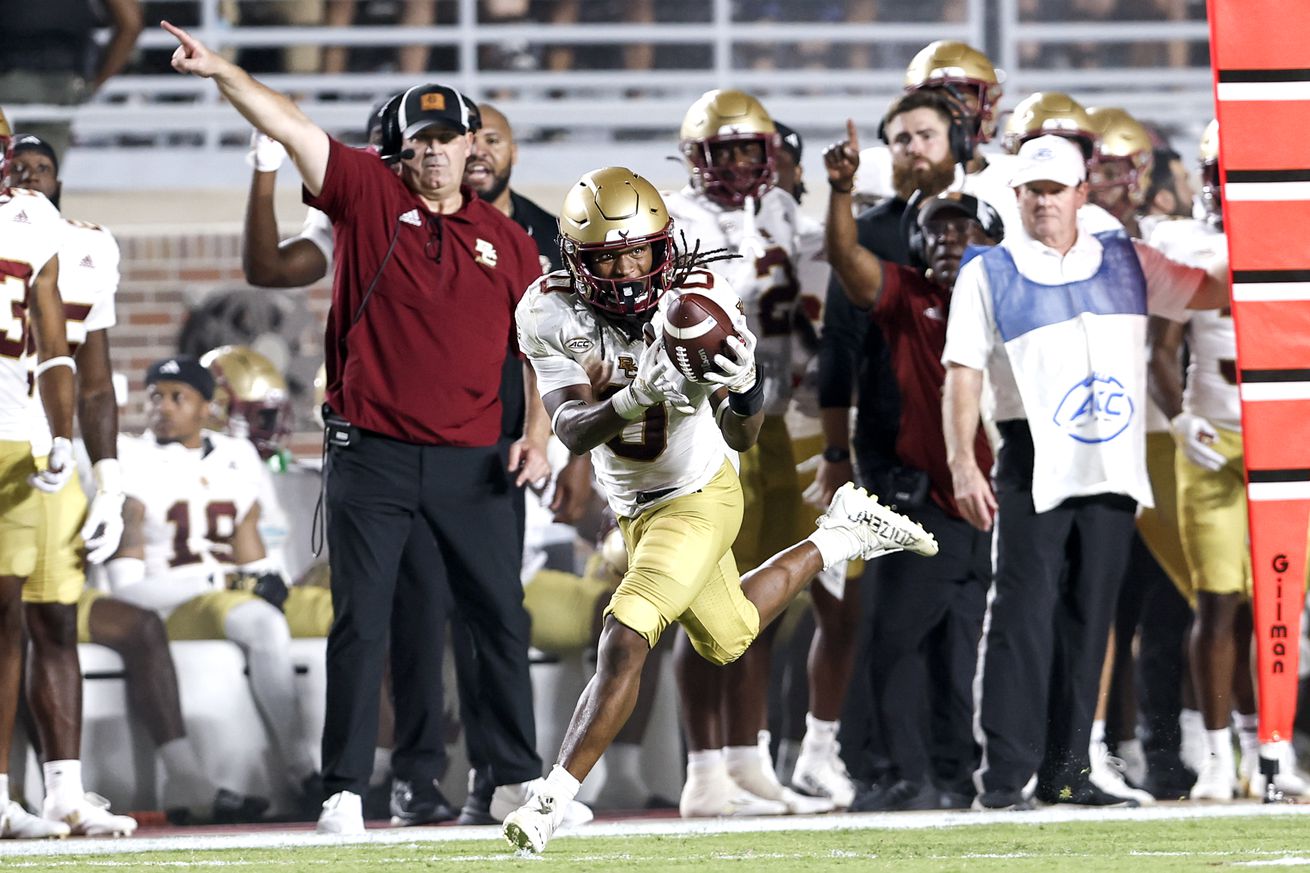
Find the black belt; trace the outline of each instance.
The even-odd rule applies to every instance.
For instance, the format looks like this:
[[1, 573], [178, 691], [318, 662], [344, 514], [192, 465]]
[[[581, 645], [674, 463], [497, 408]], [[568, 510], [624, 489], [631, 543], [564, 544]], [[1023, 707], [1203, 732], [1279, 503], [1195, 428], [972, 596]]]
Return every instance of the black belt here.
[[642, 491], [637, 493], [636, 502], [639, 505], [650, 503], [668, 495], [678, 490], [675, 486], [668, 488], [650, 491]]

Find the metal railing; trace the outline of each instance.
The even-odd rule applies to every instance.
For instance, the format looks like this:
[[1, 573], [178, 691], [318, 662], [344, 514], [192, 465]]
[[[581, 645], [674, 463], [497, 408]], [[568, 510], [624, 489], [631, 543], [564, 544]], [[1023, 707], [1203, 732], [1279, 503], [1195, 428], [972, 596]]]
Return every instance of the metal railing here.
[[[835, 137], [846, 117], [877, 119], [900, 88], [906, 60], [933, 39], [960, 39], [986, 50], [1006, 72], [1004, 108], [1037, 89], [1067, 90], [1088, 105], [1115, 105], [1191, 138], [1213, 112], [1208, 65], [1057, 69], [1024, 61], [1033, 46], [1185, 44], [1201, 57], [1209, 35], [1204, 21], [1035, 22], [1022, 20], [1017, 0], [964, 0], [962, 21], [928, 23], [745, 20], [735, 0], [708, 0], [700, 22], [546, 24], [479, 20], [479, 0], [442, 0], [451, 23], [420, 27], [374, 26], [345, 27], [232, 25], [224, 16], [224, 0], [197, 0], [194, 34], [212, 48], [234, 55], [247, 50], [337, 46], [374, 49], [424, 45], [453, 52], [453, 68], [416, 75], [393, 72], [367, 72], [332, 75], [282, 72], [259, 76], [268, 86], [295, 95], [309, 115], [334, 134], [357, 138], [365, 114], [379, 98], [425, 78], [453, 84], [478, 99], [492, 99], [513, 120], [521, 140], [597, 142], [670, 140], [687, 105], [706, 88], [740, 87], [761, 95], [772, 114], [812, 136]], [[186, 161], [192, 177], [204, 176], [205, 156], [231, 155], [245, 144], [249, 125], [222, 101], [211, 82], [162, 71], [117, 76], [91, 102], [76, 108], [34, 105], [6, 107], [16, 124], [72, 116], [80, 151], [113, 154], [146, 148], [157, 162]], [[577, 68], [564, 71], [498, 69], [485, 58], [509, 44], [541, 55], [552, 47], [684, 47], [698, 59], [678, 66], [639, 70]], [[819, 69], [752, 69], [749, 59], [778, 46], [829, 45], [831, 62]], [[138, 42], [139, 49], [161, 56], [176, 45], [170, 34], [151, 26]], [[873, 52], [874, 68], [844, 67], [841, 57], [854, 50]]]

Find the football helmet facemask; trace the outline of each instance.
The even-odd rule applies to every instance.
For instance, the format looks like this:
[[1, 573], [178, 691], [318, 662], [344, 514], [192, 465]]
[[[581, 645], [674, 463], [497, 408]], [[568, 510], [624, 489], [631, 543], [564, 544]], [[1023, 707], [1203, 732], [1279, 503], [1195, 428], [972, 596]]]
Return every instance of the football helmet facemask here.
[[1108, 107], [1091, 107], [1086, 110], [1098, 138], [1088, 172], [1090, 187], [1099, 191], [1124, 186], [1131, 202], [1139, 207], [1144, 200], [1154, 160], [1152, 139], [1146, 128], [1123, 109]]
[[1210, 121], [1204, 131], [1199, 144], [1199, 158], [1201, 177], [1201, 203], [1208, 217], [1218, 221], [1222, 215], [1222, 182], [1219, 161], [1219, 134], [1218, 121], [1215, 119]]
[[917, 53], [906, 68], [904, 88], [907, 92], [927, 88], [941, 90], [961, 106], [971, 136], [976, 144], [990, 142], [997, 132], [997, 108], [1003, 93], [1001, 85], [1004, 78], [986, 55], [963, 42], [952, 40], [938, 40], [928, 45]]
[[264, 356], [245, 346], [221, 346], [206, 353], [199, 361], [211, 371], [216, 382], [212, 404], [215, 427], [236, 438], [250, 439], [263, 459], [267, 459], [280, 452], [284, 440], [292, 431], [293, 414], [287, 382], [275, 366]]
[[1065, 93], [1049, 91], [1034, 93], [1019, 103], [1006, 122], [1003, 137], [1003, 147], [1011, 154], [1016, 154], [1024, 142], [1034, 137], [1049, 134], [1070, 138], [1078, 144], [1088, 160], [1092, 158], [1097, 138], [1092, 122], [1085, 109], [1075, 100]]
[[[659, 192], [649, 181], [626, 168], [610, 167], [586, 173], [569, 191], [560, 212], [559, 221], [562, 254], [580, 295], [593, 307], [616, 316], [636, 316], [652, 310], [669, 285], [669, 279], [677, 254], [672, 234], [672, 222]], [[607, 278], [596, 275], [591, 268], [588, 257], [649, 243], [653, 252], [650, 272], [635, 277]]]
[[[693, 186], [724, 208], [740, 208], [748, 196], [758, 199], [776, 183], [775, 152], [780, 146], [780, 139], [772, 118], [756, 98], [739, 90], [713, 90], [705, 93], [686, 112], [680, 131], [680, 149], [691, 167]], [[715, 151], [738, 143], [759, 143], [761, 151], [760, 160], [752, 162], [734, 162], [724, 165], [715, 164]]]

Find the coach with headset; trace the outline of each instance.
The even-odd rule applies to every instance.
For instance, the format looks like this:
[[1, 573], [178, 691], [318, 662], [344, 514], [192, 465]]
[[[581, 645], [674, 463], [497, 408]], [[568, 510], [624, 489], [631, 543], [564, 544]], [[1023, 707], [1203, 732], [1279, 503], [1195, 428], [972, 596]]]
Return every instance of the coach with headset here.
[[[303, 177], [306, 201], [332, 218], [336, 249], [334, 288], [325, 341], [327, 375], [326, 506], [335, 619], [328, 639], [326, 720], [322, 742], [324, 788], [329, 797], [318, 820], [319, 833], [362, 834], [361, 799], [372, 769], [385, 645], [390, 628], [394, 647], [418, 653], [440, 579], [446, 577], [479, 651], [479, 685], [486, 690], [484, 732], [496, 782], [515, 797], [543, 771], [537, 755], [527, 654], [529, 629], [519, 578], [511, 489], [514, 477], [544, 477], [544, 441], [503, 458], [496, 447], [501, 434], [500, 386], [503, 362], [515, 342], [513, 314], [518, 299], [541, 272], [536, 247], [523, 230], [461, 183], [478, 118], [475, 105], [452, 87], [416, 85], [394, 98], [384, 111], [382, 156], [345, 146], [319, 128], [287, 97], [272, 91], [183, 31], [165, 23], [180, 44], [171, 61], [177, 71], [214, 79], [220, 91], [249, 122], [285, 147]], [[416, 516], [429, 525], [441, 552], [427, 585], [396, 587], [399, 559]], [[424, 676], [433, 666], [399, 662], [400, 650], [392, 658], [398, 693], [404, 693], [403, 676]], [[529, 431], [542, 410], [530, 382]]]

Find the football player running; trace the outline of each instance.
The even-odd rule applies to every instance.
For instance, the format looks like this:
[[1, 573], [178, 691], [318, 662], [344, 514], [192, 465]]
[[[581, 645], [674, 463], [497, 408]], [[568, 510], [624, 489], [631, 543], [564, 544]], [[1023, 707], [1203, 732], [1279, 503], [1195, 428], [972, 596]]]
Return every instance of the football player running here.
[[[39, 530], [43, 513], [40, 493], [60, 492], [76, 470], [71, 443], [75, 368], [65, 337], [66, 324], [58, 289], [60, 248], [65, 226], [57, 210], [41, 193], [12, 185], [8, 167], [12, 134], [5, 116], [0, 112], [0, 284], [12, 306], [4, 306], [0, 328], [0, 839], [63, 836], [70, 832], [66, 823], [39, 820], [10, 799], [7, 769], [20, 688], [25, 624], [32, 635], [32, 658], [29, 664], [29, 701], [45, 743], [47, 790], [74, 805], [82, 802], [77, 732], [57, 732], [53, 728], [70, 715], [67, 684], [81, 682], [75, 642], [60, 605], [44, 609], [44, 600], [59, 603], [60, 597], [41, 597], [42, 605], [24, 607], [25, 585], [37, 568]], [[53, 438], [46, 464], [39, 470], [30, 445], [32, 373], [24, 359], [29, 341], [36, 347], [35, 379]]]
[[[549, 274], [531, 285], [516, 312], [520, 346], [534, 366], [555, 434], [574, 454], [590, 450], [597, 477], [617, 518], [629, 553], [629, 566], [605, 611], [595, 674], [581, 696], [552, 773], [532, 785], [528, 802], [505, 818], [504, 834], [513, 846], [540, 853], [561, 823], [568, 803], [631, 713], [645, 657], [670, 622], [682, 623], [698, 655], [719, 666], [737, 660], [759, 633], [822, 568], [857, 556], [867, 558], [901, 548], [932, 555], [937, 545], [923, 530], [854, 487], [841, 490], [808, 539], [777, 555], [742, 580], [731, 550], [742, 518], [742, 491], [731, 455], [755, 444], [763, 415], [764, 390], [756, 376], [755, 339], [743, 316], [735, 315], [728, 353], [717, 355], [707, 384], [688, 382], [678, 374], [657, 337], [663, 332], [663, 311], [674, 292], [692, 289], [713, 299], [727, 314], [740, 312], [730, 283], [700, 267], [722, 253], [681, 253], [673, 240], [672, 223], [657, 189], [628, 169], [611, 167], [586, 174], [568, 193], [559, 220], [566, 270]], [[608, 373], [608, 385], [595, 392], [586, 367], [599, 363]]]
[[242, 648], [248, 663], [252, 694], [283, 761], [289, 789], [298, 796], [314, 783], [314, 764], [304, 737], [290, 653], [290, 633], [280, 608], [287, 595], [286, 583], [267, 559], [259, 528], [262, 463], [251, 442], [204, 429], [214, 391], [213, 375], [193, 357], [179, 355], [156, 362], [147, 371], [151, 429], [141, 436], [120, 439], [126, 497], [123, 543], [107, 567], [113, 595], [162, 615], [171, 640], [229, 639]]
[[[782, 144], [773, 120], [756, 98], [737, 90], [708, 91], [685, 113], [680, 146], [692, 172], [688, 187], [665, 196], [669, 211], [681, 235], [707, 249], [723, 249], [739, 257], [714, 265], [742, 300], [746, 323], [757, 338], [755, 356], [763, 407], [759, 438], [741, 457], [740, 477], [746, 510], [733, 548], [740, 572], [750, 571], [803, 535], [814, 516], [805, 507], [785, 415], [791, 397], [793, 330], [801, 293], [795, 272], [799, 251], [797, 202], [777, 185], [776, 154]], [[799, 794], [779, 784], [768, 749], [767, 698], [772, 632], [727, 671], [700, 660], [682, 639], [674, 654], [689, 752], [687, 778], [679, 808], [684, 817], [824, 812], [851, 803], [853, 788], [837, 758], [836, 729], [853, 661], [853, 644], [855, 615], [822, 584], [812, 588], [817, 624], [814, 652], [821, 663], [810, 675], [822, 684], [810, 693], [821, 713], [809, 712], [807, 733], [825, 737], [821, 757], [805, 756], [803, 779], [816, 798]]]

